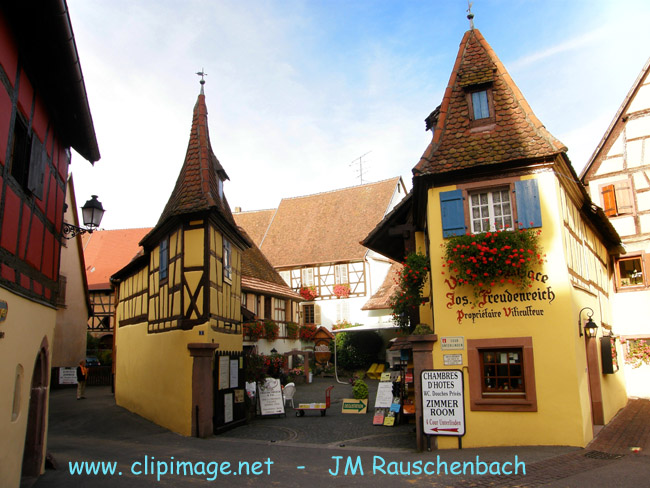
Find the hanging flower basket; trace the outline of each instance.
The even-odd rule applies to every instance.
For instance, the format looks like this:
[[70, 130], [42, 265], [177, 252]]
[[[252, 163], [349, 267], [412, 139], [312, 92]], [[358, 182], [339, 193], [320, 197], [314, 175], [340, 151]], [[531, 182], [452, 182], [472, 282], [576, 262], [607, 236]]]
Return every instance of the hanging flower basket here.
[[277, 339], [279, 334], [279, 327], [277, 323], [270, 319], [264, 320], [264, 330], [267, 341], [271, 342]]
[[248, 337], [252, 341], [257, 341], [262, 335], [264, 331], [264, 327], [260, 321], [253, 322], [249, 322], [242, 325], [243, 331], [243, 335]]
[[309, 301], [314, 300], [317, 296], [318, 298], [318, 293], [315, 286], [304, 286], [302, 287], [301, 287], [299, 292], [300, 294], [304, 299]]
[[348, 298], [350, 293], [350, 288], [349, 284], [338, 284], [334, 286], [333, 290], [335, 295], [339, 298]]
[[391, 298], [390, 303], [394, 322], [399, 326], [402, 331], [408, 332], [410, 328], [410, 316], [426, 301], [422, 296], [422, 291], [428, 275], [428, 258], [424, 255], [417, 253], [411, 253], [405, 260], [397, 282], [399, 287]]
[[470, 234], [452, 237], [444, 245], [443, 268], [447, 268], [447, 272], [459, 284], [467, 284], [474, 288], [475, 296], [479, 294], [482, 289], [488, 289], [500, 284], [510, 284], [520, 288], [532, 287], [533, 270], [544, 263], [546, 257], [539, 243], [539, 236], [542, 230], [526, 229], [518, 230], [502, 230], [477, 234]]
[[299, 331], [299, 336], [302, 341], [308, 342], [312, 341], [315, 334], [317, 330], [316, 326], [312, 324], [308, 324], [300, 326]]

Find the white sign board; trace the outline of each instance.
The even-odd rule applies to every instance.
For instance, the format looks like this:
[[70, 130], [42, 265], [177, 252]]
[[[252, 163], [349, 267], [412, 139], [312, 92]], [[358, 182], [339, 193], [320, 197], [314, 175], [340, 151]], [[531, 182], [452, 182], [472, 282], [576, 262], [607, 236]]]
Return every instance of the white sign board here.
[[462, 354], [443, 354], [443, 363], [445, 366], [456, 365], [461, 365], [463, 364], [462, 359]]
[[456, 336], [454, 337], [440, 337], [441, 350], [464, 350], [465, 346], [464, 345], [464, 336]]
[[224, 395], [224, 423], [229, 423], [233, 421], [233, 393], [229, 393]]
[[423, 430], [425, 434], [434, 435], [464, 436], [465, 432], [464, 395], [464, 380], [462, 370], [425, 370], [421, 372], [422, 395]]
[[77, 384], [76, 368], [72, 367], [73, 368], [65, 368], [61, 367], [63, 368], [59, 368], [59, 385], [70, 384], [72, 385]]
[[284, 402], [282, 394], [280, 380], [272, 378], [266, 378], [264, 385], [258, 383], [258, 402], [261, 415], [268, 415], [285, 414], [284, 406]]
[[376, 399], [375, 404], [375, 408], [390, 408], [393, 398], [393, 394], [392, 389], [393, 385], [392, 382], [380, 382], [378, 385]]

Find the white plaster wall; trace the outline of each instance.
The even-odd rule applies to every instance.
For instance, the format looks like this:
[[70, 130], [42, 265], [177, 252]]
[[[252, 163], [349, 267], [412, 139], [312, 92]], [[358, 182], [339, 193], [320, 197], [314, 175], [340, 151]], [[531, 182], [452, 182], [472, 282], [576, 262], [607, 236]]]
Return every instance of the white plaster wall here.
[[[634, 181], [634, 187], [637, 192], [644, 189], [650, 188], [650, 182], [649, 184], [650, 179], [648, 177], [648, 172], [649, 171], [645, 170], [634, 172], [632, 176]], [[637, 194], [637, 198], [638, 197], [644, 194]]]
[[[637, 94], [632, 101], [627, 112], [632, 113], [650, 108], [650, 84], [645, 84], [641, 86]], [[645, 83], [649, 82], [646, 78]]]
[[640, 167], [643, 163], [643, 140], [634, 140], [632, 141], [628, 141], [626, 150], [627, 154], [626, 160], [628, 168]]
[[614, 318], [613, 329], [616, 334], [625, 335], [650, 335], [650, 322], [647, 318], [650, 314], [650, 291], [642, 290], [644, 291], [634, 291], [620, 292], [612, 294], [612, 309]]
[[638, 368], [634, 368], [630, 365], [625, 364], [624, 369], [628, 397], [637, 397], [650, 399], [650, 365], [644, 365]]
[[620, 236], [626, 236], [635, 235], [636, 231], [634, 223], [634, 218], [631, 216], [627, 217], [620, 217], [610, 220], [610, 221]]

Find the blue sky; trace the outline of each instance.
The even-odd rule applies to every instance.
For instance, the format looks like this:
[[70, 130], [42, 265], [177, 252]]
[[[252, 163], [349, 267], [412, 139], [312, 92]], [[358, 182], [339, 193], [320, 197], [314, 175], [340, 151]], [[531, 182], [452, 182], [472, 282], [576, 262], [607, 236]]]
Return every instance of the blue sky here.
[[[364, 154], [365, 183], [401, 175], [410, 189], [412, 170], [432, 137], [424, 128], [424, 119], [441, 101], [463, 34], [468, 28], [466, 0], [343, 1], [339, 0], [155, 0], [67, 0], [102, 158], [93, 167], [76, 154], [71, 167], [79, 206], [95, 193], [107, 210], [102, 227], [109, 229], [154, 226], [168, 198], [183, 162], [190, 131], [192, 110], [200, 88], [196, 74], [203, 67], [207, 73], [205, 89], [212, 148], [230, 177], [224, 190], [231, 206], [251, 210], [276, 207], [282, 198], [333, 190], [359, 184], [358, 166], [350, 163]], [[629, 0], [594, 1], [474, 0], [475, 25], [491, 45], [537, 115], [551, 133], [569, 148], [568, 154], [578, 172], [585, 165], [648, 57], [650, 2]]]

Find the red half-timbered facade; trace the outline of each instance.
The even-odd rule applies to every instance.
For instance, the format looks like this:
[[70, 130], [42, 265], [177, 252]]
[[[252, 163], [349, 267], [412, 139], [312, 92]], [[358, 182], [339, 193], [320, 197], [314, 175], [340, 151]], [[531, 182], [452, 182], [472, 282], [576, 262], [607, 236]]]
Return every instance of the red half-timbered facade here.
[[0, 384], [0, 475], [3, 486], [18, 487], [23, 479], [39, 476], [43, 468], [45, 455], [47, 404], [52, 351], [60, 284], [59, 278], [61, 247], [65, 241], [61, 234], [69, 166], [72, 148], [92, 163], [100, 157], [71, 25], [65, 0], [2, 2], [0, 13], [0, 369], [7, 376]]

